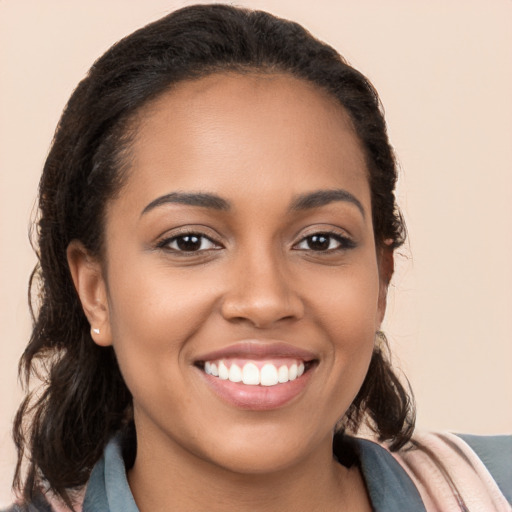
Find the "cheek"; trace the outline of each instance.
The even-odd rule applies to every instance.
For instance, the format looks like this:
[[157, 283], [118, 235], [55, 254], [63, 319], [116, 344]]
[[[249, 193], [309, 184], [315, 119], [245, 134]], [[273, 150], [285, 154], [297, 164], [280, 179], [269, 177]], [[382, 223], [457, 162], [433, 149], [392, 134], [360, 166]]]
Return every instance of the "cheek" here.
[[194, 408], [192, 397], [193, 382], [188, 378], [190, 370], [190, 354], [194, 346], [195, 335], [200, 332], [211, 312], [214, 301], [212, 289], [205, 286], [202, 279], [181, 278], [177, 275], [165, 275], [172, 273], [147, 269], [138, 273], [133, 272], [133, 279], [111, 280], [110, 293], [110, 318], [114, 350], [125, 382], [133, 397], [137, 418], [151, 418], [149, 425], [172, 426], [173, 431], [179, 432], [182, 426], [179, 418], [186, 418]]
[[348, 269], [341, 269], [330, 276], [324, 276], [321, 280], [317, 277], [315, 294], [311, 296], [310, 309], [312, 317], [330, 340], [325, 358], [326, 363], [330, 366], [329, 379], [325, 386], [333, 394], [332, 402], [340, 405], [339, 413], [343, 413], [348, 407], [359, 390], [366, 375], [373, 351], [379, 315], [379, 278], [376, 263]]
[[[144, 388], [157, 379], [159, 386], [176, 385], [175, 380], [179, 369], [189, 364], [187, 356], [193, 349], [194, 337], [203, 327], [210, 314], [215, 301], [214, 287], [205, 286], [202, 276], [192, 279], [188, 275], [147, 269], [139, 272], [133, 271], [130, 279], [117, 279], [113, 274], [109, 280], [109, 310], [113, 344], [121, 370], [129, 388], [135, 396], [137, 388]], [[120, 272], [119, 277], [127, 275]]]
[[335, 269], [331, 272], [316, 276], [314, 287], [310, 285], [311, 291], [310, 296], [310, 306], [313, 318], [318, 319], [330, 332], [335, 346], [339, 343], [346, 347], [348, 351], [357, 349], [361, 342], [374, 336], [377, 329], [377, 320], [379, 316], [379, 276], [376, 263], [368, 258], [369, 262], [365, 264], [363, 261], [351, 267]]
[[141, 272], [132, 271], [130, 280], [125, 278], [126, 274], [120, 273], [118, 280], [115, 275], [109, 280], [109, 307], [114, 343], [119, 343], [126, 339], [132, 339], [134, 343], [157, 347], [164, 340], [166, 345], [177, 346], [203, 322], [211, 307], [214, 296], [214, 288], [206, 285], [201, 275], [184, 272], [172, 272], [161, 269], [144, 268]]

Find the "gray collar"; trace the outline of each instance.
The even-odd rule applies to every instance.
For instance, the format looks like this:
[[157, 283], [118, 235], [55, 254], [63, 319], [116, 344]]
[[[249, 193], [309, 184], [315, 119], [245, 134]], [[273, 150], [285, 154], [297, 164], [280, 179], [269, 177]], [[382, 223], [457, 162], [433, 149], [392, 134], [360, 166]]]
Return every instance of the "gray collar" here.
[[[414, 484], [405, 471], [388, 451], [377, 444], [367, 440], [352, 438], [352, 444], [358, 456], [363, 476], [369, 493], [373, 508], [375, 512], [395, 512], [401, 510], [405, 510], [413, 512], [425, 512], [425, 508], [418, 491]], [[83, 507], [83, 512], [139, 512], [134, 500], [127, 481], [126, 472], [121, 450], [121, 442], [119, 434], [109, 442], [100, 461], [94, 467], [88, 484]]]

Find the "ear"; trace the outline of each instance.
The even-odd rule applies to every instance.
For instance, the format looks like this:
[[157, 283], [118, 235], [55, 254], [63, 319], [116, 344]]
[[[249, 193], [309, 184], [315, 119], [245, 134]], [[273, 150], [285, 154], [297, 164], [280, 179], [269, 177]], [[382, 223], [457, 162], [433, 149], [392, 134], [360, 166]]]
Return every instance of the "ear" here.
[[377, 329], [380, 329], [386, 311], [388, 287], [394, 271], [394, 251], [386, 243], [379, 251], [378, 261], [379, 267], [379, 291], [377, 317], [376, 319], [377, 323]]
[[106, 285], [101, 264], [98, 258], [92, 256], [82, 243], [74, 239], [69, 245], [67, 249], [67, 258], [74, 285], [80, 299], [85, 314], [91, 326], [91, 336], [96, 344], [103, 346], [108, 346], [112, 344], [111, 333], [109, 318], [108, 298]]

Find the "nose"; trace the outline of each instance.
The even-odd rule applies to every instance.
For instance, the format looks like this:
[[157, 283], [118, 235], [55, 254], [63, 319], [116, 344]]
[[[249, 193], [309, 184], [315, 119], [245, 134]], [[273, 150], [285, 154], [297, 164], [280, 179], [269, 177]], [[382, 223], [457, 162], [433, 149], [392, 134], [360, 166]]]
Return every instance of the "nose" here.
[[247, 322], [260, 329], [273, 327], [277, 324], [287, 320], [291, 321], [301, 319], [304, 314], [304, 303], [297, 291], [293, 289], [292, 277], [283, 264], [276, 257], [269, 254], [262, 255], [260, 251], [259, 255], [254, 255], [249, 259], [241, 258], [232, 266], [232, 270], [229, 276], [230, 282], [221, 306], [222, 315], [226, 320], [237, 322]]

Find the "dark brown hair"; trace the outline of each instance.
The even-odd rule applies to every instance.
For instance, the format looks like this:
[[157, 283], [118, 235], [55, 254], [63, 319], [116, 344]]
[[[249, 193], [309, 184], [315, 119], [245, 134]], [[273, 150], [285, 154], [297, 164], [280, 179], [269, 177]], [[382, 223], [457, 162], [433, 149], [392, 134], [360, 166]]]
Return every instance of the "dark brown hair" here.
[[[226, 70], [243, 73], [249, 71], [284, 72], [312, 83], [327, 91], [342, 105], [350, 116], [365, 153], [371, 193], [374, 234], [378, 249], [392, 251], [404, 242], [405, 228], [394, 198], [397, 171], [377, 93], [367, 79], [350, 65], [332, 48], [316, 39], [298, 24], [277, 18], [267, 13], [218, 4], [190, 6], [174, 12], [122, 39], [97, 60], [72, 95], [61, 117], [40, 181], [37, 237], [39, 263], [31, 279], [32, 295], [38, 298], [32, 335], [20, 362], [20, 372], [29, 388], [30, 376], [35, 372], [43, 382], [37, 393], [28, 393], [15, 418], [14, 437], [19, 454], [14, 486], [23, 489], [23, 497], [29, 501], [37, 487], [44, 485], [60, 495], [70, 504], [70, 491], [84, 485], [111, 435], [122, 428], [133, 429], [131, 396], [121, 376], [113, 349], [99, 347], [91, 339], [90, 328], [73, 285], [66, 257], [66, 249], [72, 240], [80, 240], [91, 253], [101, 256], [103, 244], [103, 218], [107, 202], [114, 197], [122, 185], [132, 131], [130, 122], [143, 106], [179, 82]], [[392, 449], [398, 449], [410, 439], [414, 423], [414, 409], [410, 398], [391, 368], [387, 355], [385, 339], [377, 343], [363, 387], [341, 422], [341, 431], [355, 432], [365, 419], [381, 440], [390, 440]], [[22, 467], [27, 459], [26, 475]]]

